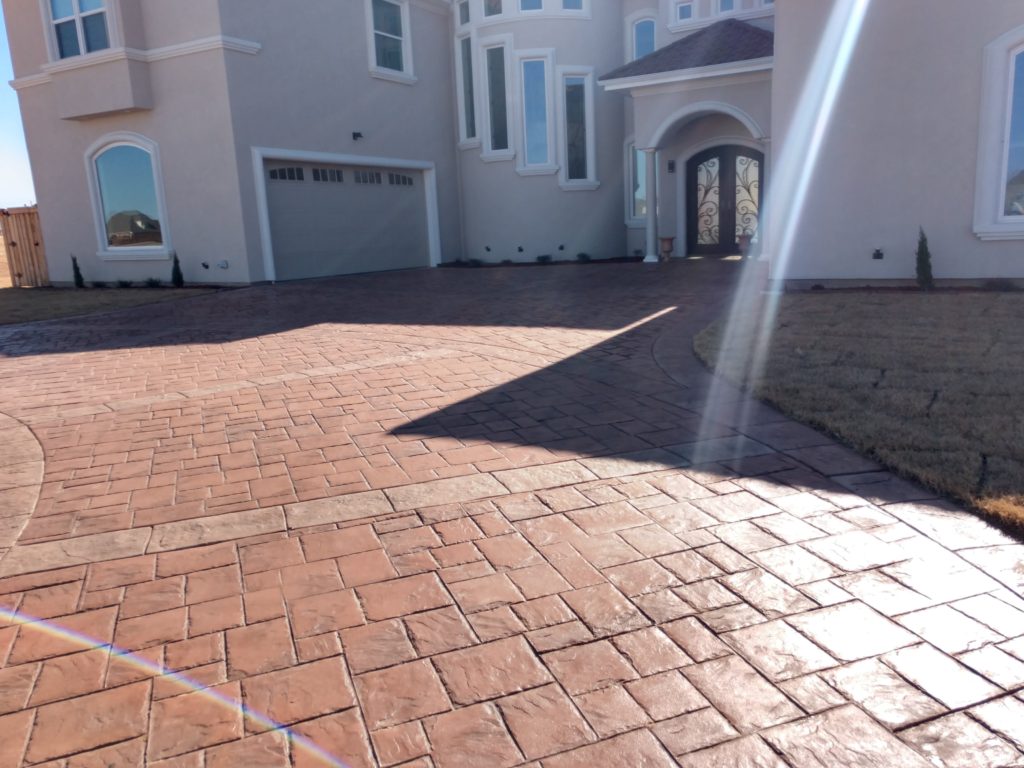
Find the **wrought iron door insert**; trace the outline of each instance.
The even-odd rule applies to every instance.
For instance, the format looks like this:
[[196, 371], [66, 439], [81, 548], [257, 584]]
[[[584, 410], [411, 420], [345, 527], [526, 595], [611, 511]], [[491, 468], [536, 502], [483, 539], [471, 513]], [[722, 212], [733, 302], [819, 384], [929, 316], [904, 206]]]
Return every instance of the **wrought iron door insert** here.
[[762, 196], [763, 154], [755, 150], [737, 146], [721, 146], [704, 151], [693, 157], [687, 164], [687, 237], [689, 253], [699, 255], [731, 255], [741, 253], [744, 247], [757, 238], [760, 222]]

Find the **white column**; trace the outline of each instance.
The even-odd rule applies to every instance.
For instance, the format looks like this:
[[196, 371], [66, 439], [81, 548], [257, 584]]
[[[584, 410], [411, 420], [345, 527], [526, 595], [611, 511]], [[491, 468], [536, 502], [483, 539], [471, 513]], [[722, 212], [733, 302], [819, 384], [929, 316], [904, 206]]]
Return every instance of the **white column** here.
[[659, 259], [658, 226], [657, 219], [657, 149], [643, 149], [646, 163], [646, 204], [647, 208], [646, 225], [646, 248], [645, 263], [657, 263]]

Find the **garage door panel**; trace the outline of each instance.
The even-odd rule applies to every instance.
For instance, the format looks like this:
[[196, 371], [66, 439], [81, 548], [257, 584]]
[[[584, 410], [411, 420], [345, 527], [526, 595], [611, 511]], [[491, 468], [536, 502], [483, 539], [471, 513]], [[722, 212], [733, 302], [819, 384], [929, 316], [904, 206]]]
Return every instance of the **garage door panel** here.
[[[303, 181], [267, 179], [267, 194], [277, 279], [285, 280], [428, 266], [430, 260], [422, 173], [413, 171], [391, 171], [343, 166], [305, 165], [303, 169]], [[329, 168], [341, 171], [342, 181], [314, 181], [313, 169]], [[380, 183], [356, 183], [357, 178], [380, 179]], [[274, 163], [267, 168], [292, 167], [296, 164]]]

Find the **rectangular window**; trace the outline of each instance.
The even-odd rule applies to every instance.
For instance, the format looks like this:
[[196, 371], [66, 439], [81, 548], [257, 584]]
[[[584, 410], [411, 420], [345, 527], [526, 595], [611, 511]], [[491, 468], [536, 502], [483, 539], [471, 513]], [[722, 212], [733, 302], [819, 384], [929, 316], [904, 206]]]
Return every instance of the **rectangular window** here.
[[718, 0], [718, 12], [721, 14], [729, 13], [735, 10], [735, 0]]
[[484, 15], [488, 17], [502, 14], [503, 10], [502, 4], [503, 6], [502, 0], [484, 0]]
[[374, 39], [376, 65], [381, 68], [401, 72], [405, 72], [404, 51], [404, 42], [402, 22], [403, 7], [398, 3], [391, 0], [372, 0]]
[[543, 9], [542, 4], [542, 0], [520, 0], [520, 11], [538, 11]]
[[566, 146], [566, 178], [570, 181], [581, 181], [590, 179], [588, 143], [587, 104], [587, 85], [586, 78], [581, 76], [567, 76], [564, 81]]
[[463, 123], [463, 140], [475, 139], [477, 135], [476, 120], [474, 71], [472, 57], [472, 41], [468, 36], [460, 40], [459, 46], [461, 62], [462, 85]]
[[1024, 52], [1016, 55], [1012, 72], [1012, 79], [1010, 109], [1010, 124], [1006, 166], [1005, 216], [1024, 217]]
[[565, 10], [583, 10], [583, 0], [562, 0], [562, 8]]
[[509, 150], [509, 139], [506, 84], [505, 50], [503, 45], [486, 49], [487, 74], [490, 127], [490, 150], [495, 151]]
[[690, 1], [685, 3], [680, 3], [677, 7], [677, 19], [680, 21], [688, 21], [694, 19], [694, 12], [693, 5]]
[[634, 144], [629, 146], [630, 157], [629, 161], [631, 172], [631, 192], [630, 217], [634, 219], [641, 219], [647, 217], [646, 162], [646, 154], [637, 149]]
[[57, 56], [62, 59], [106, 49], [110, 47], [106, 18], [105, 0], [50, 0], [50, 8], [55, 37]]
[[470, 5], [468, 0], [463, 0], [459, 4], [458, 8], [459, 16], [459, 25], [467, 25], [470, 21]]
[[546, 64], [544, 60], [533, 59], [522, 61], [524, 135], [525, 161], [526, 166], [549, 164], [549, 132], [548, 117]]

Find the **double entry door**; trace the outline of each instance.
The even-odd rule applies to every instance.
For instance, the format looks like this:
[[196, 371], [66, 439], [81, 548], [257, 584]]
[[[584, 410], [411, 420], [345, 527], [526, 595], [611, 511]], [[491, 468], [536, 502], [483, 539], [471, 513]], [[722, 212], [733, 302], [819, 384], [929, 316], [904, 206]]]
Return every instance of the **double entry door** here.
[[763, 154], [755, 150], [739, 146], [720, 146], [701, 152], [690, 159], [687, 165], [687, 232], [688, 252], [693, 255], [732, 255], [741, 253], [757, 236], [760, 223], [762, 197], [761, 193], [764, 162]]

